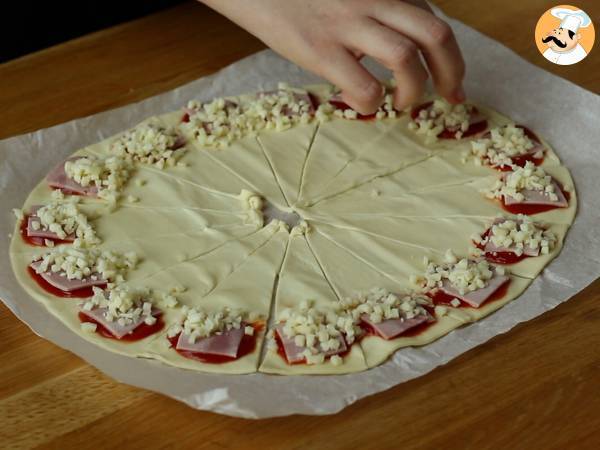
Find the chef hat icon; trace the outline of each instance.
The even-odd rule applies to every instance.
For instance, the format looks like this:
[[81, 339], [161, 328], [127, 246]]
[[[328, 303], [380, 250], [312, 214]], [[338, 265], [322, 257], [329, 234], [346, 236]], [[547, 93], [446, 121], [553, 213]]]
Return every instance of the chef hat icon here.
[[565, 8], [554, 8], [551, 10], [551, 14], [561, 20], [560, 28], [572, 31], [573, 33], [577, 32], [579, 28], [584, 28], [588, 27], [591, 23], [591, 19], [584, 11], [580, 10], [573, 10]]

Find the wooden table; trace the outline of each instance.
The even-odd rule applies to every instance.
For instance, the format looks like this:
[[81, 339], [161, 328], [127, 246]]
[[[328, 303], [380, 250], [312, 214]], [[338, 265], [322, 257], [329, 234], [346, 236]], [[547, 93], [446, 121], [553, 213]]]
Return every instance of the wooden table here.
[[[181, 448], [308, 449], [425, 447], [430, 448], [600, 448], [600, 280], [594, 284], [561, 306], [471, 351], [427, 375], [361, 401], [334, 416], [318, 417], [297, 416], [259, 421], [241, 420], [193, 410], [178, 402], [144, 390], [118, 384], [73, 355], [37, 337], [2, 305], [0, 311], [0, 448]], [[210, 73], [264, 47], [261, 43], [234, 25], [199, 5], [191, 3], [107, 30], [5, 64], [0, 66], [0, 138], [27, 132], [143, 99]], [[534, 63], [595, 92], [600, 92], [600, 47], [578, 66], [558, 67], [546, 62], [537, 52], [532, 37], [537, 17], [555, 3], [541, 0], [515, 1], [441, 0], [436, 2], [448, 13], [500, 41]], [[600, 4], [594, 0], [576, 2], [590, 13], [600, 28]]]

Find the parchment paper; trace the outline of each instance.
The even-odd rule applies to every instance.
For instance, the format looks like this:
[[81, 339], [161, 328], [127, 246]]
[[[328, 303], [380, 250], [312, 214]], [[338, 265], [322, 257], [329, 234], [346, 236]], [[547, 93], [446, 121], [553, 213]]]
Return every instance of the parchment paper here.
[[[552, 143], [567, 167], [572, 171], [579, 197], [579, 214], [568, 236], [563, 251], [521, 297], [486, 319], [458, 330], [425, 347], [403, 349], [385, 364], [363, 373], [339, 376], [308, 376], [286, 377], [259, 374], [236, 376], [202, 374], [165, 366], [153, 361], [124, 357], [101, 350], [70, 332], [21, 289], [13, 275], [8, 258], [9, 234], [13, 228], [12, 208], [21, 206], [27, 195], [52, 166], [77, 149], [130, 127], [147, 117], [179, 108], [190, 98], [208, 100], [216, 96], [230, 95], [275, 87], [278, 81], [302, 84], [320, 81], [268, 50], [240, 61], [212, 76], [200, 79], [174, 90], [138, 103], [28, 134], [0, 141], [0, 297], [11, 310], [37, 334], [78, 355], [116, 380], [160, 392], [197, 408], [234, 416], [260, 418], [293, 414], [332, 414], [361, 398], [424, 374], [491, 338], [560, 304], [585, 287], [600, 275], [600, 149], [600, 97], [531, 65], [501, 45], [454, 20], [449, 20], [456, 33], [466, 59], [468, 70], [466, 88], [470, 99], [490, 106], [539, 132]], [[387, 77], [385, 72], [378, 70], [379, 75]]]

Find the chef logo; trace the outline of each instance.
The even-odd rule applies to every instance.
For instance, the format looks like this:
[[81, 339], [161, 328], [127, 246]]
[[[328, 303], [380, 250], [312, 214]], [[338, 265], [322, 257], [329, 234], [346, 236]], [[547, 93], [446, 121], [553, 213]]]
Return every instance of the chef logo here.
[[538, 21], [535, 32], [535, 38], [538, 49], [546, 59], [555, 64], [562, 65], [571, 65], [583, 60], [592, 49], [595, 37], [594, 27], [590, 18], [584, 11], [576, 7], [567, 5], [561, 5], [547, 10]]

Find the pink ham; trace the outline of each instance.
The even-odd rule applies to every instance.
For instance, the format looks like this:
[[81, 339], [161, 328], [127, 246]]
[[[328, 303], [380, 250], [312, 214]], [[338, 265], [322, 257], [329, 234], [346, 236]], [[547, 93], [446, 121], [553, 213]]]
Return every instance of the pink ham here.
[[393, 339], [399, 336], [405, 332], [413, 328], [426, 322], [435, 320], [428, 314], [419, 315], [409, 319], [404, 318], [394, 319], [390, 319], [377, 323], [372, 322], [367, 314], [363, 314], [360, 319], [367, 324], [381, 337], [387, 340]]
[[[499, 247], [494, 244], [491, 240], [492, 235], [490, 229], [490, 234], [487, 243], [485, 244], [484, 251], [487, 253], [508, 252], [515, 253], [516, 249], [514, 246], [508, 247], [501, 246]], [[523, 254], [530, 256], [538, 256], [540, 251], [539, 247], [536, 249], [529, 247], [523, 247]], [[495, 226], [504, 222], [508, 219], [499, 218], [494, 221]], [[523, 221], [517, 220], [515, 222], [520, 225]]]
[[[284, 325], [280, 324], [276, 327], [276, 331], [281, 341], [287, 361], [290, 363], [299, 363], [304, 361], [306, 357], [302, 354], [306, 349], [306, 347], [301, 347], [296, 345], [293, 338], [288, 338], [283, 331]], [[338, 340], [340, 343], [338, 350], [329, 350], [323, 354], [327, 357], [337, 354], [344, 353], [347, 349], [346, 343], [343, 337], [339, 335]]]
[[558, 198], [556, 201], [551, 200], [548, 194], [542, 191], [536, 190], [523, 190], [519, 192], [524, 195], [525, 199], [522, 201], [518, 201], [514, 198], [509, 196], [504, 196], [504, 203], [507, 205], [519, 204], [540, 205], [551, 205], [562, 208], [568, 207], [568, 202], [564, 194], [554, 179], [552, 182], [555, 188], [555, 193]]
[[65, 162], [81, 159], [78, 157], [68, 158], [64, 163], [62, 162], [53, 168], [50, 173], [45, 177], [50, 187], [74, 193], [80, 195], [92, 196], [93, 197], [97, 195], [98, 190], [96, 186], [92, 185], [84, 187], [77, 183], [66, 175], [64, 167]]
[[203, 338], [197, 338], [194, 343], [190, 343], [188, 335], [181, 333], [176, 345], [176, 350], [195, 352], [212, 355], [236, 358], [238, 353], [239, 347], [244, 336], [244, 327], [242, 324], [242, 328], [234, 329]]
[[479, 307], [487, 300], [502, 286], [509, 281], [509, 277], [505, 275], [499, 275], [496, 272], [491, 279], [490, 279], [485, 287], [474, 291], [469, 292], [462, 296], [457, 290], [453, 288], [448, 280], [444, 280], [441, 290], [445, 293], [461, 300], [475, 308]]
[[[130, 324], [124, 326], [120, 325], [117, 320], [112, 321], [106, 320], [105, 314], [108, 309], [106, 308], [95, 308], [87, 312], [85, 309], [80, 309], [81, 313], [97, 322], [109, 331], [112, 335], [118, 339], [120, 339], [133, 331], [145, 322], [142, 316]], [[155, 316], [161, 315], [159, 309], [152, 309], [152, 315]]]
[[[70, 292], [81, 289], [96, 286], [101, 286], [106, 284], [107, 280], [103, 279], [99, 274], [95, 274], [97, 279], [92, 281], [91, 277], [80, 279], [82, 280], [76, 279], [69, 280], [63, 273], [46, 271], [48, 272], [38, 273], [45, 281], [56, 288], [66, 292]], [[29, 265], [37, 274], [40, 264], [41, 266], [41, 261], [35, 261]]]
[[[37, 210], [42, 207], [38, 205], [31, 208], [31, 211], [28, 217], [27, 230], [27, 237], [35, 237], [47, 239], [60, 240], [71, 242], [75, 239], [75, 236], [71, 234], [62, 239], [55, 233], [43, 228], [39, 219], [36, 215]], [[34, 221], [40, 224], [37, 230], [33, 227]]]

